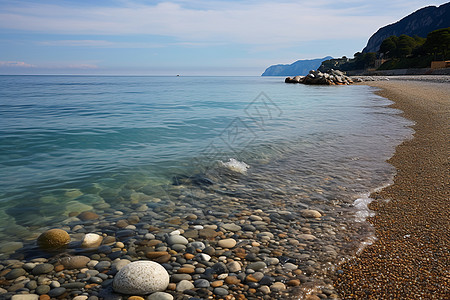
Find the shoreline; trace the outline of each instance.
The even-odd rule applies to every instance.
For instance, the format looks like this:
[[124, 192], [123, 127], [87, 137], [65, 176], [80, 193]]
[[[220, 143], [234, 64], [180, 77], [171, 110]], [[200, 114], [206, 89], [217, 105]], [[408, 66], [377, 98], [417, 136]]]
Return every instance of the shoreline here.
[[377, 213], [374, 217], [367, 219], [374, 226], [377, 239], [373, 245], [367, 247], [361, 254], [342, 265], [335, 280], [335, 288], [344, 299], [444, 299], [450, 295], [450, 284], [448, 268], [450, 264], [450, 256], [448, 252], [450, 241], [449, 234], [450, 222], [448, 214], [450, 210], [449, 196], [448, 153], [449, 146], [450, 94], [450, 86], [445, 79], [433, 82], [398, 78], [390, 78], [394, 80], [365, 82], [363, 84], [381, 89], [375, 93], [396, 102], [390, 106], [401, 110], [404, 117], [415, 122], [412, 127], [415, 131], [413, 138], [405, 141], [397, 147], [394, 156], [387, 161], [398, 170], [393, 184], [371, 195], [375, 200], [368, 206]]

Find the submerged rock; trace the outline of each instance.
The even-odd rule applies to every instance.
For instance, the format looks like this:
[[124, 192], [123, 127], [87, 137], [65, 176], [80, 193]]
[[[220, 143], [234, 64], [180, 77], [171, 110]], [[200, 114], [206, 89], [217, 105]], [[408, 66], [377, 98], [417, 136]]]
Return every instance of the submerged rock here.
[[48, 250], [54, 250], [59, 249], [65, 246], [69, 243], [71, 239], [68, 233], [65, 231], [61, 229], [52, 229], [43, 233], [38, 237], [37, 242], [39, 246], [43, 249]]

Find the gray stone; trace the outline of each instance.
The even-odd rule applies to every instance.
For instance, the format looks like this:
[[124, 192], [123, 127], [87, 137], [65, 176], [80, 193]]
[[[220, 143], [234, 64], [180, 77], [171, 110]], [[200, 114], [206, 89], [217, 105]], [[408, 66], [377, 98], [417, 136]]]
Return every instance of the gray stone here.
[[204, 243], [202, 242], [192, 242], [190, 245], [196, 249], [204, 250], [206, 247]]
[[62, 287], [58, 287], [58, 288], [53, 289], [48, 292], [48, 295], [51, 297], [58, 297], [62, 295], [66, 292], [66, 288]]
[[194, 286], [197, 288], [209, 288], [210, 286], [210, 282], [208, 280], [204, 279], [199, 279], [194, 282]]
[[234, 273], [240, 271], [241, 271], [241, 266], [238, 261], [234, 261], [232, 262], [231, 262], [226, 265], [229, 271]]
[[119, 259], [121, 260], [114, 261], [111, 266], [112, 271], [116, 272], [120, 270], [124, 267], [130, 263], [131, 263], [131, 261], [127, 259]]
[[186, 280], [183, 280], [179, 282], [176, 287], [176, 291], [181, 292], [186, 291], [184, 290], [189, 290], [194, 288], [194, 286], [190, 281]]
[[80, 282], [69, 282], [71, 283], [66, 283], [62, 284], [62, 288], [63, 287], [67, 289], [79, 289], [84, 288], [85, 284], [86, 283]]
[[80, 269], [85, 267], [90, 260], [90, 258], [86, 256], [83, 256], [79, 255], [81, 256], [76, 256], [64, 257], [60, 259], [61, 264], [63, 264], [66, 269]]
[[147, 297], [147, 300], [172, 300], [174, 299], [173, 296], [167, 293], [163, 292], [156, 292]]
[[107, 261], [101, 261], [99, 262], [95, 265], [95, 269], [99, 271], [100, 272], [101, 272], [110, 268], [111, 266], [111, 262]]
[[179, 282], [183, 280], [190, 280], [192, 279], [191, 275], [187, 274], [173, 274], [171, 277], [171, 281], [175, 283]]
[[214, 288], [214, 294], [218, 295], [219, 296], [224, 296], [228, 295], [228, 291], [224, 288], [218, 287], [216, 288]]
[[152, 261], [135, 261], [125, 266], [115, 275], [113, 283], [113, 289], [117, 292], [125, 294], [139, 295], [143, 295], [165, 290], [169, 283], [169, 275], [164, 267], [157, 263]]
[[95, 283], [100, 284], [104, 281], [100, 278], [95, 276], [93, 277], [92, 277], [88, 280], [92, 283]]
[[229, 231], [236, 232], [242, 229], [241, 228], [240, 226], [233, 223], [229, 223], [227, 224], [223, 224], [221, 227]]
[[180, 235], [173, 235], [168, 237], [167, 242], [169, 245], [180, 244], [184, 245], [188, 244], [188, 240], [184, 237]]
[[250, 269], [257, 271], [260, 270], [265, 269], [267, 267], [265, 263], [260, 261], [259, 261], [257, 262], [256, 262], [249, 264], [247, 268]]
[[32, 271], [32, 274], [35, 275], [45, 274], [49, 273], [54, 270], [54, 266], [51, 264], [45, 263], [37, 265]]
[[35, 290], [37, 287], [37, 282], [34, 280], [29, 281], [26, 285], [26, 289], [27, 288], [30, 290]]
[[296, 265], [291, 263], [287, 263], [283, 265], [283, 268], [289, 271], [292, 271], [297, 269], [299, 267]]
[[17, 269], [12, 269], [10, 272], [5, 275], [5, 279], [8, 280], [12, 280], [17, 278], [26, 274], [26, 271], [22, 268], [15, 268]]

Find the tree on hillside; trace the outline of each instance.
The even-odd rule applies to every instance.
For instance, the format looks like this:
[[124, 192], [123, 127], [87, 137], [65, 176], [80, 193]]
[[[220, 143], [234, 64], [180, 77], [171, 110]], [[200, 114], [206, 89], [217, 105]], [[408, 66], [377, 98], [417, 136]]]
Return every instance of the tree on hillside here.
[[383, 53], [384, 57], [388, 58], [391, 57], [395, 57], [397, 53], [395, 52], [397, 51], [398, 37], [396, 36], [392, 36], [385, 39], [380, 46], [379, 51], [381, 53]]
[[428, 53], [433, 54], [436, 60], [439, 56], [441, 60], [442, 59], [448, 59], [450, 55], [450, 26], [449, 28], [445, 28], [434, 31], [428, 34], [426, 41], [423, 46], [424, 50]]
[[406, 57], [412, 53], [412, 51], [416, 46], [416, 40], [413, 38], [409, 36], [402, 34], [398, 39], [397, 51], [397, 55], [400, 57]]

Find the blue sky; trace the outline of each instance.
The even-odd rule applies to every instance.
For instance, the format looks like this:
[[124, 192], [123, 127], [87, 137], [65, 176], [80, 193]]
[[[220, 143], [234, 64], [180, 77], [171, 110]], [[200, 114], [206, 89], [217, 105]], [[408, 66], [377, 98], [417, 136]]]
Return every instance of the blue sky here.
[[397, 0], [380, 0], [376, 1], [356, 0], [315, 0], [279, 1], [253, 0], [175, 0], [161, 1], [139, 0], [44, 0], [34, 1], [12, 0], [0, 0], [0, 74], [53, 74], [160, 75], [260, 75], [270, 64], [291, 63], [299, 59], [319, 58], [329, 55], [334, 57], [351, 56], [364, 47], [368, 39], [378, 28], [396, 21], [418, 9], [430, 5], [440, 5], [449, 1]]

